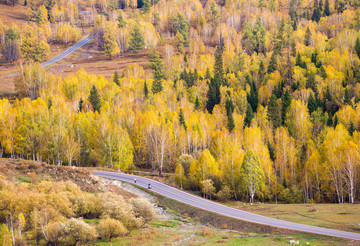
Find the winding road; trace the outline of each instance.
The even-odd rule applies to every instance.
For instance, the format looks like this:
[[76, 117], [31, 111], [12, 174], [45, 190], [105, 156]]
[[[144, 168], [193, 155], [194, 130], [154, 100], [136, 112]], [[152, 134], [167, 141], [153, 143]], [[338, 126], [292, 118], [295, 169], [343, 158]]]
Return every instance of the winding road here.
[[109, 178], [123, 181], [131, 183], [134, 183], [134, 178], [136, 178], [136, 185], [145, 188], [150, 183], [152, 187], [152, 191], [160, 195], [164, 196], [182, 203], [196, 207], [205, 210], [230, 217], [250, 222], [266, 225], [282, 228], [299, 231], [318, 234], [355, 240], [360, 240], [360, 234], [350, 232], [335, 230], [301, 224], [275, 219], [251, 213], [223, 205], [188, 193], [169, 186], [157, 181], [139, 176], [131, 175], [120, 173], [100, 171], [93, 171], [93, 173], [101, 177]]
[[[52, 64], [55, 63], [69, 55], [81, 47], [89, 42], [95, 35], [95, 33], [92, 33], [77, 43], [60, 54], [53, 58], [41, 64], [42, 67], [44, 67]], [[17, 75], [19, 73], [14, 73], [16, 74], [13, 74], [5, 76], [6, 77], [13, 77]]]

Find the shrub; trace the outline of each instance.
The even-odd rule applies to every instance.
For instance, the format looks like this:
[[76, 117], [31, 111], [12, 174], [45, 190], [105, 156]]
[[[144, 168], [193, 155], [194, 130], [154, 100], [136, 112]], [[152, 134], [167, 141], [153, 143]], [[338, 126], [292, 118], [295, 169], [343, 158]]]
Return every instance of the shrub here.
[[219, 199], [219, 200], [224, 201], [226, 201], [230, 199], [231, 197], [231, 192], [230, 188], [226, 185], [225, 184], [222, 188], [216, 195]]
[[50, 222], [45, 228], [44, 232], [46, 235], [45, 239], [46, 238], [48, 242], [52, 245], [59, 245], [61, 238], [63, 235], [65, 225], [61, 222]]
[[138, 218], [142, 218], [144, 223], [148, 223], [149, 222], [155, 217], [155, 213], [154, 209], [152, 205], [147, 199], [143, 198], [133, 198], [129, 200], [129, 202], [132, 206], [132, 211], [133, 209], [134, 215]]
[[117, 220], [109, 218], [107, 218], [102, 220], [101, 220], [97, 226], [97, 230], [99, 234], [99, 236], [107, 240], [111, 241], [112, 238], [123, 235], [127, 233], [127, 230], [121, 222]]
[[143, 221], [142, 218], [137, 218], [134, 213], [132, 209], [132, 206], [124, 200], [122, 196], [111, 194], [113, 193], [104, 193], [99, 196], [103, 204], [103, 209], [102, 218], [107, 218], [107, 217], [119, 220], [121, 222], [122, 222], [125, 227], [130, 230], [132, 229], [139, 228], [143, 225]]
[[211, 236], [212, 234], [211, 230], [209, 228], [203, 227], [205, 228], [201, 228], [201, 235], [205, 237], [207, 236]]
[[62, 240], [67, 243], [70, 243], [76, 245], [80, 243], [86, 243], [95, 239], [96, 239], [97, 235], [96, 231], [94, 228], [87, 224], [81, 219], [72, 218], [68, 220], [67, 220], [64, 226], [62, 234]]

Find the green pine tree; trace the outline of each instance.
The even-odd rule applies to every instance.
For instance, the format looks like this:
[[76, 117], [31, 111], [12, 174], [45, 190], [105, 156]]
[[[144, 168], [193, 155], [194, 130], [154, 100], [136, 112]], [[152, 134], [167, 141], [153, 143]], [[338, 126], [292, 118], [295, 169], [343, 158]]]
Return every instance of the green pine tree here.
[[152, 85], [151, 89], [154, 95], [155, 94], [160, 93], [162, 90], [163, 92], [162, 80], [160, 79], [154, 79]]
[[270, 122], [272, 122], [274, 129], [278, 128], [281, 124], [282, 120], [281, 115], [281, 110], [276, 97], [273, 93], [268, 104], [268, 108], [267, 117]]
[[82, 111], [82, 108], [83, 100], [81, 97], [78, 104], [78, 112], [77, 110], [78, 113]]
[[351, 96], [349, 91], [348, 88], [345, 88], [344, 99], [344, 104], [350, 104], [351, 102]]
[[329, 112], [327, 122], [327, 126], [330, 126], [328, 127], [333, 126], [333, 121], [331, 112]]
[[48, 110], [50, 110], [53, 104], [52, 102], [52, 98], [50, 96], [48, 99], [47, 105], [48, 103]]
[[88, 99], [91, 104], [93, 108], [94, 113], [95, 111], [100, 112], [101, 104], [101, 99], [98, 91], [94, 84], [91, 89], [90, 94]]
[[333, 124], [334, 128], [338, 125], [338, 117], [339, 116], [335, 115]]
[[207, 98], [206, 107], [209, 113], [212, 113], [214, 106], [220, 103], [220, 83], [217, 77], [215, 77], [210, 79], [209, 88], [207, 94]]
[[330, 16], [330, 13], [329, 0], [325, 0], [324, 10], [324, 14], [327, 16]]
[[146, 80], [144, 82], [144, 91], [145, 99], [149, 98], [148, 97], [148, 93], [149, 93]]
[[311, 36], [311, 32], [309, 28], [310, 27], [307, 27], [305, 35], [305, 39], [304, 44], [307, 46], [311, 45], [310, 44]]
[[150, 65], [151, 69], [152, 67], [154, 80], [151, 89], [154, 94], [159, 93], [163, 90], [162, 81], [164, 78], [165, 80], [164, 69], [164, 65], [159, 53], [159, 52], [154, 49], [148, 53]]
[[133, 27], [130, 34], [129, 43], [129, 51], [136, 53], [137, 53], [141, 50], [144, 49], [145, 45], [144, 37], [141, 31], [140, 26], [136, 23]]
[[352, 121], [350, 121], [349, 127], [348, 131], [349, 131], [350, 136], [353, 136], [354, 130], [355, 132], [355, 127]]
[[272, 73], [273, 71], [277, 70], [277, 54], [275, 50], [272, 54], [272, 56], [271, 56], [267, 71], [268, 73]]
[[195, 103], [194, 108], [195, 106], [195, 110], [199, 109], [200, 107], [200, 103], [199, 98], [200, 97], [196, 96]]
[[316, 111], [317, 107], [317, 102], [315, 98], [314, 98], [312, 93], [310, 93], [308, 100], [308, 106], [309, 114], [311, 115], [312, 112]]
[[223, 63], [223, 53], [222, 49], [218, 46], [217, 46], [215, 54], [214, 74], [215, 77], [217, 77], [221, 85], [223, 85], [225, 82], [224, 74]]
[[250, 126], [251, 122], [254, 117], [254, 113], [251, 106], [250, 107], [250, 103], [249, 105], [248, 103], [246, 113], [244, 121], [244, 127], [249, 126]]
[[286, 122], [285, 121], [285, 117], [286, 117], [287, 110], [291, 103], [291, 97], [290, 93], [288, 89], [286, 89], [286, 90], [282, 97], [282, 123]]
[[358, 57], [360, 58], [360, 40], [358, 36], [355, 43], [354, 49]]
[[120, 86], [120, 79], [117, 71], [116, 69], [113, 75], [113, 81], [116, 85]]
[[184, 127], [185, 130], [187, 130], [187, 126], [185, 121], [184, 116], [182, 109], [183, 108], [180, 108], [179, 117], [179, 124]]
[[228, 127], [229, 132], [232, 132], [235, 127], [235, 121], [234, 123], [233, 113], [230, 113], [228, 116], [227, 129]]
[[142, 8], [144, 13], [145, 13], [149, 12], [151, 5], [151, 4], [150, 0], [143, 0], [143, 4]]

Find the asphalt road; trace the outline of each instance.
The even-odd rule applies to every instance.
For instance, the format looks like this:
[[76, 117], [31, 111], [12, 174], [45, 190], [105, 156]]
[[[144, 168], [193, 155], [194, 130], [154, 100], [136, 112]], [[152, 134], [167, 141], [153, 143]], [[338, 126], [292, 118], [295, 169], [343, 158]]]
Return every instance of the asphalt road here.
[[[152, 191], [161, 195], [180, 202], [189, 205], [212, 212], [234, 218], [260, 224], [278, 227], [293, 230], [330, 236], [356, 240], [360, 240], [360, 234], [350, 232], [335, 230], [301, 224], [284, 221], [255, 214], [229, 207], [185, 192], [153, 180], [139, 176], [125, 174], [121, 173], [98, 171], [93, 171], [93, 173], [99, 176], [109, 178], [125, 181], [130, 183], [134, 183], [134, 177], [137, 180], [136, 185], [146, 188], [150, 182], [152, 187]], [[360, 224], [360, 217], [359, 222]]]
[[[55, 63], [69, 55], [87, 43], [94, 37], [95, 33], [92, 33], [77, 43], [60, 54], [53, 58], [41, 64], [42, 67], [44, 67], [52, 64]], [[14, 73], [16, 74], [13, 74], [5, 76], [6, 77], [13, 77], [17, 75], [19, 73]]]

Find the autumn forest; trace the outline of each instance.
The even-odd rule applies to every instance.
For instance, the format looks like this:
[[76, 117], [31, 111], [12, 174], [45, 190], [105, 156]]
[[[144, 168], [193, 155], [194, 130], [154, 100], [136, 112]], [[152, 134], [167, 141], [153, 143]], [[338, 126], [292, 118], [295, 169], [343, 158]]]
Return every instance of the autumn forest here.
[[[0, 156], [4, 158], [21, 158], [61, 166], [104, 167], [122, 171], [149, 171], [170, 177], [168, 181], [180, 188], [199, 192], [210, 199], [294, 203], [357, 203], [360, 197], [360, 21], [359, 2], [355, 0], [286, 0], [208, 0], [99, 0], [84, 4], [78, 1], [56, 0], [37, 1], [33, 0], [0, 1], [8, 5], [25, 5], [27, 9], [24, 23], [7, 25], [0, 22], [0, 43], [3, 59], [15, 64], [18, 72], [13, 79], [17, 96], [16, 100], [0, 99]], [[94, 33], [93, 43], [111, 60], [117, 61], [127, 54], [144, 55], [148, 61], [144, 64], [130, 64], [121, 70], [115, 69], [111, 78], [106, 78], [100, 71], [89, 71], [79, 68], [76, 73], [62, 77], [51, 74], [39, 64], [51, 57], [51, 45], [60, 44], [68, 47], [79, 41], [84, 33]]]

